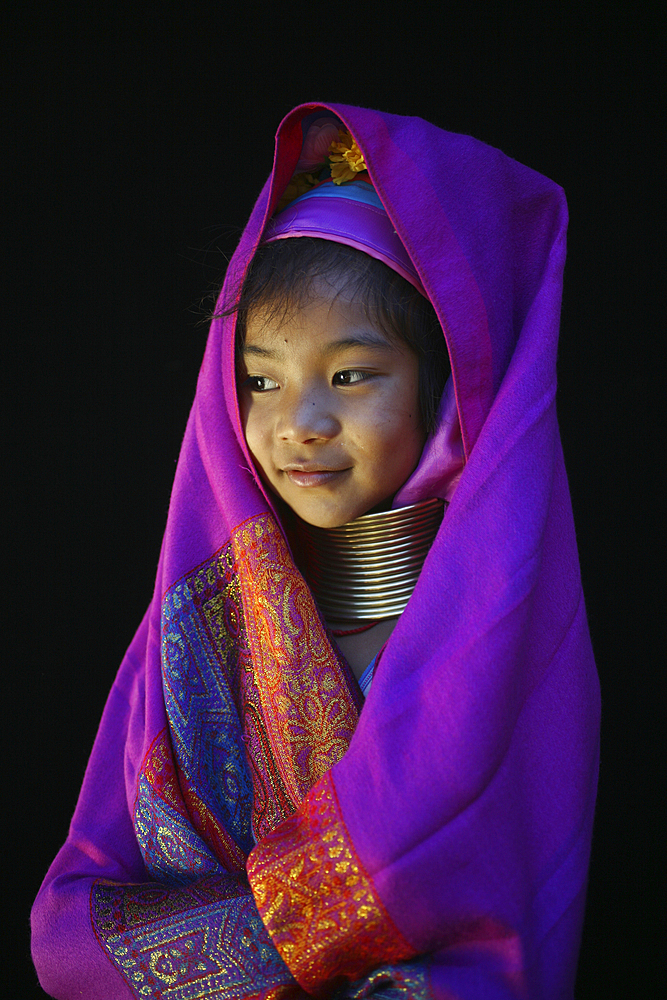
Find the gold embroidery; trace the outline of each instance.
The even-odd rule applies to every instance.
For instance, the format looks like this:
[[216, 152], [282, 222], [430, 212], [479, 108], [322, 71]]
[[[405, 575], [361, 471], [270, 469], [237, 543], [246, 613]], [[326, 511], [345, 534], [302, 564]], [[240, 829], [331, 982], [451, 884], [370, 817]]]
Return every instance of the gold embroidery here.
[[[236, 530], [231, 539], [240, 586], [254, 678], [253, 698], [257, 699], [259, 710], [286, 801], [278, 815], [274, 810], [259, 824], [255, 823], [255, 834], [262, 837], [293, 811], [316, 782], [347, 750], [358, 719], [359, 706], [355, 702], [343, 662], [331, 646], [307, 585], [294, 565], [281, 531], [272, 516], [267, 514], [253, 519]], [[266, 768], [266, 751], [264, 747], [262, 771]]]
[[340, 979], [355, 980], [379, 965], [397, 962], [414, 956], [414, 951], [393, 924], [357, 856], [341, 815], [331, 774], [327, 773], [307, 798], [298, 812], [255, 847], [248, 858], [248, 875], [259, 911], [277, 949], [295, 977], [305, 990], [316, 995]]
[[216, 874], [208, 876], [185, 888], [166, 887], [159, 884], [124, 885], [103, 880], [92, 886], [91, 905], [94, 926], [101, 944], [124, 978], [133, 996], [177, 1000], [270, 1000], [307, 1000], [273, 948], [242, 876]]

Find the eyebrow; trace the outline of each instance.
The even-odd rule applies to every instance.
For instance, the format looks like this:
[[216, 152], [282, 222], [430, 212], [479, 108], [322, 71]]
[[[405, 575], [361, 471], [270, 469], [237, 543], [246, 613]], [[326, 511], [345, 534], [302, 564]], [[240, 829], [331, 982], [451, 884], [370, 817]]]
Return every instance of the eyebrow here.
[[274, 358], [277, 356], [277, 352], [273, 351], [254, 345], [245, 343], [243, 346], [243, 355], [251, 355], [270, 358]]
[[[368, 333], [353, 336], [330, 342], [323, 350], [323, 354], [327, 356], [333, 356], [346, 350], [360, 347], [383, 351], [395, 349], [389, 340], [375, 334]], [[280, 352], [245, 342], [243, 349], [243, 354], [272, 359], [278, 358]]]
[[366, 333], [344, 338], [330, 343], [324, 350], [325, 355], [333, 355], [341, 351], [353, 348], [360, 347], [368, 348], [376, 350], [393, 350], [393, 345], [386, 338], [370, 333]]

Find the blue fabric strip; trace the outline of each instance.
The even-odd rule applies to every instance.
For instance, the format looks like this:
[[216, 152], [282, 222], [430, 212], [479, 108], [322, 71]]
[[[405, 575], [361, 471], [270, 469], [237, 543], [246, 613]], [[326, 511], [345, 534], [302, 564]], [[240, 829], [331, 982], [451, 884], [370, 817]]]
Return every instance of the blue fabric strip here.
[[364, 698], [366, 697], [371, 685], [376, 664], [378, 659], [379, 653], [376, 655], [365, 669], [358, 681], [360, 687]]

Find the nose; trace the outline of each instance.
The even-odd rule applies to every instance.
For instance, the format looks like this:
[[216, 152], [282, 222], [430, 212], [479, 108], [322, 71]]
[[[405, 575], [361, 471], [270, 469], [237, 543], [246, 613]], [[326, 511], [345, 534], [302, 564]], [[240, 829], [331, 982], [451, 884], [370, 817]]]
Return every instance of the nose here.
[[290, 390], [284, 392], [281, 411], [276, 429], [277, 435], [281, 440], [302, 443], [331, 440], [340, 431], [340, 426], [327, 391], [312, 385], [301, 388], [294, 387]]

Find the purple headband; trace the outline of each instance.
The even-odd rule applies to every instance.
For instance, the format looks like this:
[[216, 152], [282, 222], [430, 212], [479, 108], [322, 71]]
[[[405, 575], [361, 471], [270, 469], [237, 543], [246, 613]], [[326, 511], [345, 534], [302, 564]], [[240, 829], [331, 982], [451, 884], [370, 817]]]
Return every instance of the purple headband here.
[[351, 181], [340, 186], [327, 179], [316, 187], [297, 198], [270, 220], [263, 241], [265, 243], [287, 238], [306, 236], [318, 237], [356, 248], [383, 262], [411, 283], [422, 295], [427, 296], [419, 277], [378, 196], [371, 184], [363, 180]]

